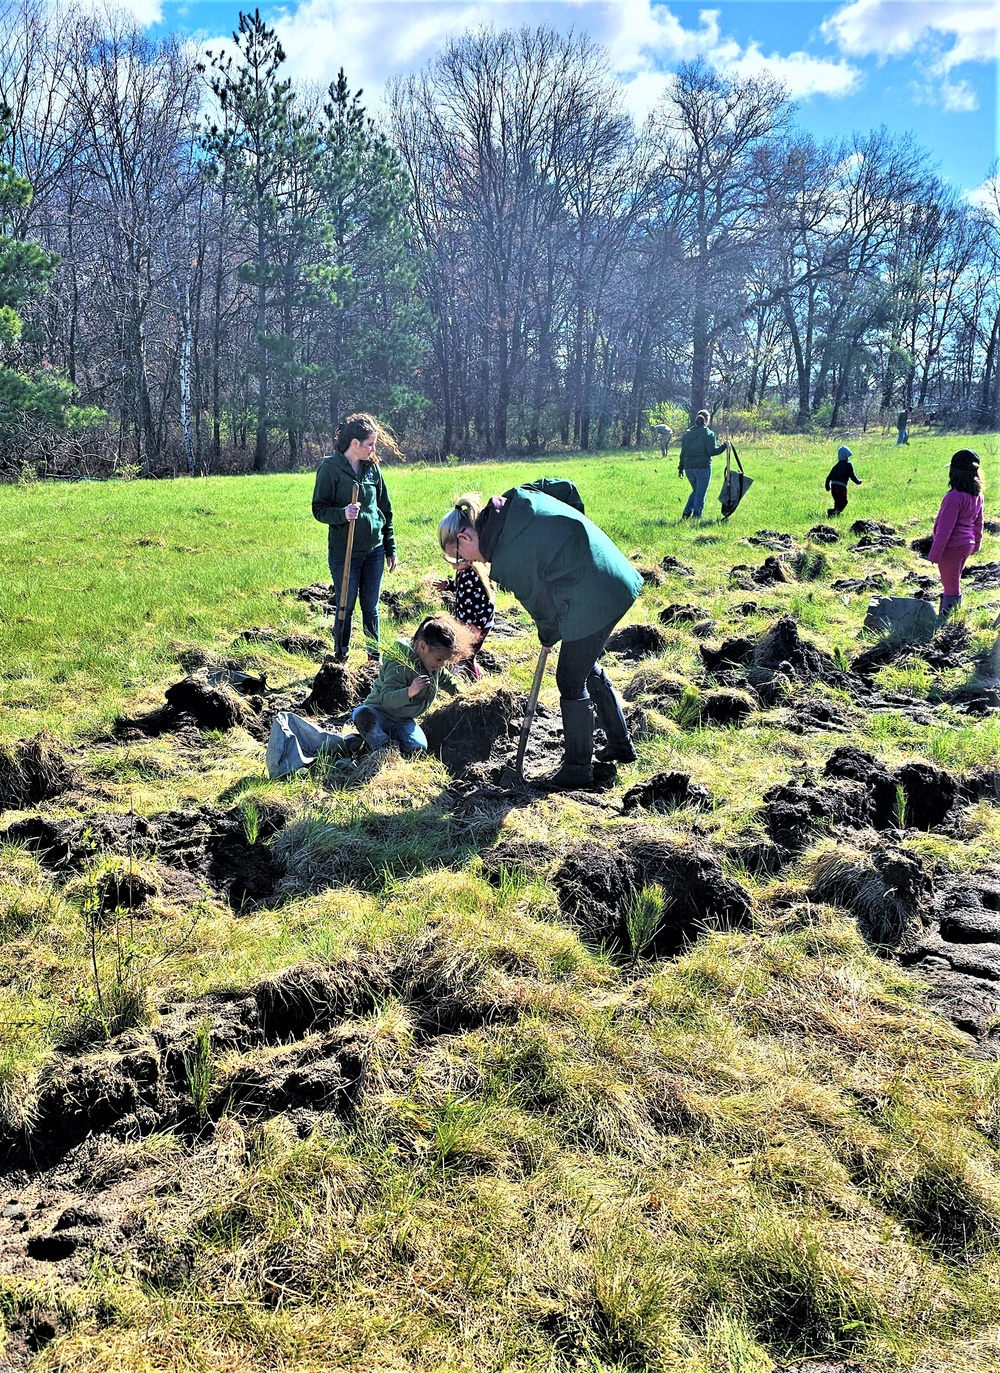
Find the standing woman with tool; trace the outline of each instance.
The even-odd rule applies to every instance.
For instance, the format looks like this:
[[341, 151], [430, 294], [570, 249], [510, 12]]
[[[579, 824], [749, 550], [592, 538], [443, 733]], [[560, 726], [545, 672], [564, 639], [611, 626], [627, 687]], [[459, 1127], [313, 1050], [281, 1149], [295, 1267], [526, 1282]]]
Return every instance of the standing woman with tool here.
[[698, 411], [694, 424], [687, 429], [682, 437], [678, 469], [678, 477], [687, 476], [692, 489], [682, 514], [683, 519], [702, 517], [705, 499], [712, 479], [712, 458], [726, 452], [729, 446], [728, 440], [718, 444], [714, 433], [709, 426], [711, 415], [705, 409]]
[[376, 446], [379, 441], [399, 458], [404, 457], [390, 434], [368, 413], [350, 414], [335, 434], [334, 453], [324, 458], [317, 472], [312, 502], [313, 517], [328, 526], [328, 557], [337, 606], [336, 633], [336, 657], [340, 662], [347, 659], [354, 606], [359, 599], [370, 660], [378, 661], [379, 623], [378, 602], [385, 567], [395, 572], [397, 562], [391, 503], [381, 472]]
[[556, 674], [564, 733], [563, 764], [547, 784], [556, 790], [592, 785], [594, 712], [608, 742], [597, 756], [600, 762], [633, 762], [636, 756], [619, 699], [605, 671], [596, 664], [613, 629], [631, 607], [643, 585], [641, 576], [602, 530], [571, 505], [541, 491], [518, 487], [482, 505], [478, 496], [463, 496], [439, 524], [439, 539], [445, 555], [471, 563], [489, 563], [491, 580], [515, 595], [534, 620], [543, 649], [561, 641]]

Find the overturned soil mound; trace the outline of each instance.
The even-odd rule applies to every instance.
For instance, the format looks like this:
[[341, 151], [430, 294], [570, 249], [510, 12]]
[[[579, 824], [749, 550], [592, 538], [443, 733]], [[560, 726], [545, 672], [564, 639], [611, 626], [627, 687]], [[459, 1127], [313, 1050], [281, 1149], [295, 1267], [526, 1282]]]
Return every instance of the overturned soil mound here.
[[694, 623], [706, 618], [706, 612], [700, 607], [691, 604], [673, 603], [661, 610], [658, 617], [661, 623], [666, 624], [689, 622]]
[[558, 854], [544, 841], [525, 839], [509, 839], [502, 842], [481, 854], [481, 874], [492, 886], [500, 887], [513, 876], [520, 874], [533, 877], [543, 874], [557, 861]]
[[835, 679], [842, 676], [831, 657], [800, 636], [796, 622], [789, 616], [781, 616], [758, 641], [753, 654], [753, 663], [755, 667], [784, 671], [790, 675], [817, 676]]
[[876, 573], [863, 577], [835, 579], [830, 585], [832, 590], [843, 593], [858, 594], [869, 594], [886, 592], [891, 589], [891, 580], [883, 573]]
[[[214, 893], [227, 899], [236, 910], [272, 898], [283, 871], [265, 843], [284, 823], [280, 813], [259, 815], [253, 842], [247, 836], [247, 817], [239, 807], [228, 811], [206, 806], [202, 810], [163, 812], [153, 817], [116, 814], [100, 814], [82, 818], [52, 819], [34, 816], [0, 830], [0, 840], [21, 843], [38, 854], [42, 864], [57, 873], [82, 873], [98, 852], [160, 861], [167, 873], [175, 869], [203, 880]], [[122, 872], [115, 880], [122, 885], [115, 904], [130, 908], [153, 894], [152, 888], [143, 893], [140, 881], [133, 892], [125, 889], [132, 879]]]
[[252, 643], [273, 643], [288, 653], [311, 658], [321, 658], [330, 651], [331, 644], [329, 639], [299, 631], [284, 632], [268, 627], [254, 627], [242, 631], [237, 642], [242, 641]]
[[666, 637], [656, 626], [648, 624], [630, 625], [614, 632], [608, 640], [607, 649], [631, 660], [638, 660], [661, 653], [666, 648]]
[[35, 805], [59, 795], [75, 787], [79, 781], [77, 774], [56, 742], [43, 732], [30, 739], [0, 746], [0, 809], [20, 809]]
[[698, 715], [701, 723], [724, 726], [741, 724], [757, 707], [757, 701], [749, 692], [735, 688], [722, 688], [706, 692], [698, 700]]
[[744, 542], [752, 546], [763, 547], [776, 551], [789, 551], [794, 550], [796, 546], [792, 536], [786, 533], [767, 529], [759, 530], [753, 535], [746, 538]]
[[1000, 562], [991, 562], [989, 563], [973, 563], [965, 568], [962, 575], [965, 581], [977, 589], [993, 589], [1000, 588]]
[[833, 750], [824, 767], [825, 781], [806, 776], [772, 787], [764, 796], [759, 818], [773, 843], [787, 854], [799, 853], [817, 834], [839, 828], [850, 830], [869, 828], [883, 831], [905, 826], [928, 830], [944, 823], [962, 792], [957, 781], [947, 773], [924, 762], [911, 762], [892, 773], [865, 751], [847, 745]]
[[647, 781], [632, 788], [625, 792], [622, 799], [623, 810], [626, 814], [639, 810], [669, 811], [682, 806], [689, 806], [710, 809], [714, 803], [713, 795], [706, 787], [692, 783], [688, 774], [677, 771], [657, 773]]
[[526, 697], [504, 687], [488, 696], [458, 697], [424, 717], [421, 723], [428, 740], [429, 751], [440, 757], [448, 770], [457, 775], [472, 763], [487, 762], [498, 740], [505, 741], [518, 737], [526, 706]]
[[659, 887], [665, 900], [662, 921], [649, 938], [645, 951], [657, 957], [673, 957], [708, 928], [742, 928], [752, 916], [752, 900], [743, 885], [726, 876], [717, 856], [683, 842], [638, 835], [615, 851], [594, 843], [579, 846], [568, 854], [552, 879], [558, 895], [560, 912], [590, 942], [607, 945], [627, 954], [633, 951], [628, 918], [644, 888]]
[[932, 996], [938, 1007], [958, 1028], [980, 1040], [984, 1051], [994, 1058], [1000, 1051], [1000, 915], [1000, 869], [982, 872], [949, 874], [936, 879], [933, 904], [925, 932], [916, 944], [904, 952], [901, 959], [929, 984]]
[[185, 713], [194, 719], [201, 728], [224, 731], [243, 724], [246, 718], [246, 707], [238, 695], [225, 683], [211, 681], [207, 673], [203, 671], [192, 675], [167, 689], [165, 695], [168, 706], [178, 713]]
[[713, 673], [722, 667], [744, 665], [752, 661], [755, 645], [753, 640], [743, 637], [734, 637], [719, 644], [703, 643], [699, 645], [699, 651], [706, 669]]
[[850, 526], [850, 533], [864, 537], [888, 537], [896, 535], [896, 528], [882, 521], [867, 519], [857, 519]]
[[666, 555], [661, 561], [660, 566], [666, 572], [685, 577], [694, 577], [694, 569], [671, 555]]
[[920, 934], [922, 914], [929, 904], [933, 889], [931, 879], [918, 857], [883, 839], [866, 851], [846, 846], [821, 853], [815, 864], [813, 890], [818, 899], [847, 908], [856, 920], [861, 934], [869, 944], [886, 951], [915, 946]]
[[368, 694], [377, 672], [377, 665], [370, 663], [354, 668], [336, 660], [333, 656], [327, 656], [314, 680], [309, 694], [299, 708], [302, 713], [335, 717], [346, 715], [362, 702]]
[[830, 525], [821, 523], [811, 528], [808, 532], [808, 537], [817, 542], [828, 544], [832, 544], [838, 542], [840, 538], [840, 534], [838, 530]]
[[306, 587], [289, 589], [279, 594], [293, 596], [298, 600], [305, 602], [313, 609], [322, 614], [333, 616], [336, 612], [336, 603], [332, 585], [328, 583], [315, 583]]

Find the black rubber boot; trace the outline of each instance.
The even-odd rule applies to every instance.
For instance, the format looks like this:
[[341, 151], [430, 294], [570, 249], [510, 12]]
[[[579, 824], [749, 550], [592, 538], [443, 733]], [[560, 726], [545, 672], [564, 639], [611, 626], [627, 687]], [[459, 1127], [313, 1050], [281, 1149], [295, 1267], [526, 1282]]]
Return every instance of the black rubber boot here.
[[598, 722], [605, 733], [607, 744], [596, 753], [596, 760], [603, 763], [631, 763], [636, 761], [637, 755], [631, 739], [620, 699], [608, 676], [601, 667], [595, 667], [587, 680], [587, 689], [592, 699]]
[[593, 710], [591, 701], [585, 698], [577, 700], [562, 699], [560, 703], [564, 736], [564, 753], [562, 765], [558, 771], [545, 782], [546, 787], [553, 790], [566, 790], [590, 787], [593, 783]]
[[953, 610], [959, 609], [962, 603], [962, 598], [961, 594], [956, 596], [944, 594], [939, 599], [939, 604], [938, 613], [941, 618], [947, 618]]

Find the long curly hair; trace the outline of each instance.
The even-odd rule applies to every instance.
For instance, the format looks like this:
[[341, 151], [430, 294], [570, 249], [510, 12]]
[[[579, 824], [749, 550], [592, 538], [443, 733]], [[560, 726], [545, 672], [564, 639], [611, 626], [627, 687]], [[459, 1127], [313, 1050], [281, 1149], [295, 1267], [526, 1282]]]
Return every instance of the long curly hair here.
[[[346, 453], [352, 441], [356, 440], [361, 441], [372, 437], [376, 438], [378, 444], [384, 445], [399, 461], [405, 461], [405, 456], [399, 447], [393, 435], [373, 416], [364, 411], [348, 415], [338, 428], [334, 438], [335, 451], [342, 454]], [[377, 464], [380, 460], [374, 447], [371, 454], [371, 460]]]

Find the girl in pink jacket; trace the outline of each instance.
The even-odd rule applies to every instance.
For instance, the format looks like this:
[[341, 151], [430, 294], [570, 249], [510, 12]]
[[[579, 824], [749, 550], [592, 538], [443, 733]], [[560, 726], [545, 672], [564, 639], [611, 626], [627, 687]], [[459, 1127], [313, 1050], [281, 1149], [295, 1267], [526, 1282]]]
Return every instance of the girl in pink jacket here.
[[949, 490], [943, 500], [934, 524], [932, 545], [928, 555], [929, 560], [938, 565], [944, 591], [939, 603], [939, 614], [944, 617], [961, 604], [961, 573], [970, 555], [979, 551], [983, 533], [983, 485], [979, 474], [980, 458], [973, 450], [963, 449], [952, 455], [949, 476]]

